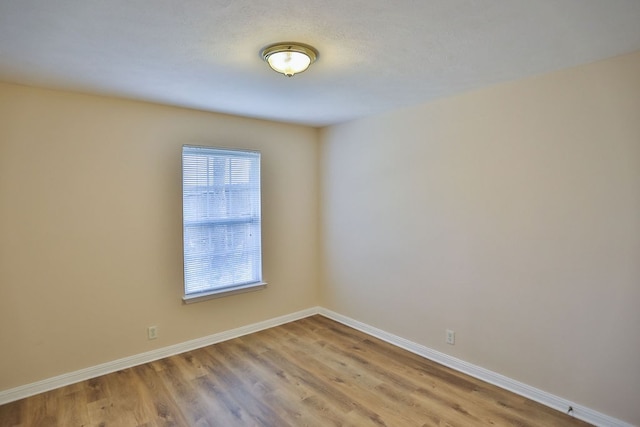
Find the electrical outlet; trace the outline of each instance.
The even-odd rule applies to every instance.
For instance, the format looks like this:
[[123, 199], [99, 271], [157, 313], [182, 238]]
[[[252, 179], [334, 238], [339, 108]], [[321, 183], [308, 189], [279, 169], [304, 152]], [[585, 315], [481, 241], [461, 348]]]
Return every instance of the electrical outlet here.
[[151, 340], [158, 338], [158, 333], [157, 326], [151, 326], [149, 327], [148, 328], [148, 339]]
[[452, 345], [456, 344], [455, 343], [455, 331], [448, 329], [446, 331], [446, 343]]

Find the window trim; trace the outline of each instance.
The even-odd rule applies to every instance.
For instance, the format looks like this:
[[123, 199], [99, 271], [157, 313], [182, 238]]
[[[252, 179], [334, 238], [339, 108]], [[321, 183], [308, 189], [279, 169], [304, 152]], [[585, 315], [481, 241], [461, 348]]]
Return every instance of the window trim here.
[[185, 304], [189, 304], [207, 300], [219, 298], [238, 294], [251, 292], [264, 289], [268, 286], [266, 282], [257, 282], [235, 286], [186, 295], [183, 295], [182, 299]]
[[[182, 299], [184, 304], [189, 304], [233, 295], [261, 290], [267, 288], [267, 282], [264, 281], [263, 272], [261, 271], [259, 281], [244, 283], [231, 284], [227, 286], [190, 293], [186, 293], [186, 282], [183, 281], [183, 294]], [[221, 152], [257, 154], [260, 159], [260, 152], [255, 150], [250, 150], [230, 148], [190, 145], [184, 144], [181, 150], [181, 158], [184, 163], [184, 157], [185, 149], [196, 149], [211, 150]], [[185, 227], [189, 225], [189, 222], [185, 222], [184, 213], [184, 164], [183, 162], [181, 175], [182, 185], [182, 197], [183, 201], [182, 205], [183, 213], [182, 217], [183, 243], [184, 246], [184, 239]], [[212, 223], [239, 222], [247, 222], [233, 219], [222, 219], [218, 220], [213, 220]], [[186, 271], [185, 258], [185, 249], [183, 245], [183, 275]], [[261, 187], [261, 172], [258, 177], [259, 181], [258, 185]], [[258, 207], [261, 212], [262, 207], [260, 202]], [[262, 243], [259, 250], [262, 252]], [[252, 218], [249, 222], [255, 221]], [[262, 259], [262, 254], [258, 256]]]

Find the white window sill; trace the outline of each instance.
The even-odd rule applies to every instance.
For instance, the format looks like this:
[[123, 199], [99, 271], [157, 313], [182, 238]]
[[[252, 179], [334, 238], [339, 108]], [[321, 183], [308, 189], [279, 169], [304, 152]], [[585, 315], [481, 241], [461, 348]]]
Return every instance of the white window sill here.
[[202, 301], [229, 296], [237, 294], [261, 290], [266, 288], [267, 284], [266, 282], [261, 282], [221, 289], [204, 292], [183, 296], [183, 301], [185, 304], [189, 304]]

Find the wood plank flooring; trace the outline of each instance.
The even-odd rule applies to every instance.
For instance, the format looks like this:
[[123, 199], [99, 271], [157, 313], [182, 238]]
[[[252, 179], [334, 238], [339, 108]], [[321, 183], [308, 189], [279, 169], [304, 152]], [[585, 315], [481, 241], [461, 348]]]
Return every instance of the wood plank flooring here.
[[442, 366], [321, 316], [307, 318], [232, 340], [103, 376], [0, 406], [0, 426], [224, 426], [400, 426], [588, 426], [584, 422]]

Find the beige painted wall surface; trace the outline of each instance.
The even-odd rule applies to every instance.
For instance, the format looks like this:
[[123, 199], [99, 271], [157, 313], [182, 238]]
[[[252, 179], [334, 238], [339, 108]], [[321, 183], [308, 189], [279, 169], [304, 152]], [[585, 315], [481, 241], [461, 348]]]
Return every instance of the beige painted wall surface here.
[[[340, 313], [620, 419], [640, 425], [640, 177], [640, 52], [589, 65], [495, 87], [326, 129], [321, 133], [321, 216], [323, 223], [323, 305]], [[456, 330], [456, 346], [445, 345], [445, 328]]]
[[[318, 139], [316, 129], [226, 116], [150, 104], [0, 84], [0, 391], [90, 366], [261, 321], [317, 305], [318, 241]], [[264, 277], [270, 283], [266, 290], [187, 305], [182, 305], [181, 145], [190, 144], [256, 149], [262, 151]], [[146, 340], [146, 327], [157, 324], [160, 337], [154, 341]]]

